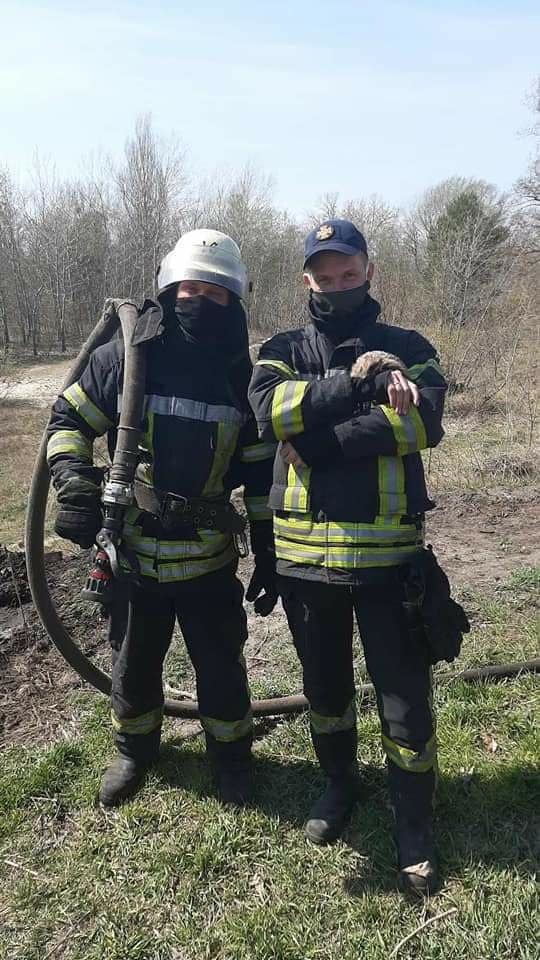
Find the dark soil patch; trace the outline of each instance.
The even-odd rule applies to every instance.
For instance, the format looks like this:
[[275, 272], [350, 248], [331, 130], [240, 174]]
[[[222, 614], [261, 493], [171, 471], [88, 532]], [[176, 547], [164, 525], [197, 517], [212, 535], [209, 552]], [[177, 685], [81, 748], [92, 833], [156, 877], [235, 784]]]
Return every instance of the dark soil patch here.
[[[0, 746], [15, 743], [43, 742], [71, 732], [76, 725], [77, 712], [70, 693], [83, 687], [83, 683], [61, 656], [49, 639], [32, 604], [25, 603], [21, 606], [8, 605], [0, 606], [0, 674], [2, 679], [0, 691]], [[64, 622], [86, 654], [106, 659], [108, 653], [103, 623], [98, 623], [95, 608], [79, 599], [79, 592], [85, 580], [89, 557], [85, 553], [75, 557], [64, 556], [58, 551], [48, 556], [46, 565], [48, 578], [55, 603], [60, 611]], [[25, 597], [29, 595], [23, 554], [15, 554], [16, 560], [9, 567], [16, 572], [17, 592]]]
[[540, 517], [538, 489], [525, 486], [508, 490], [497, 488], [481, 493], [442, 494], [438, 496], [438, 507], [428, 515], [427, 533], [452, 581], [457, 588], [469, 588], [482, 592], [490, 592], [514, 571], [526, 566], [540, 565]]

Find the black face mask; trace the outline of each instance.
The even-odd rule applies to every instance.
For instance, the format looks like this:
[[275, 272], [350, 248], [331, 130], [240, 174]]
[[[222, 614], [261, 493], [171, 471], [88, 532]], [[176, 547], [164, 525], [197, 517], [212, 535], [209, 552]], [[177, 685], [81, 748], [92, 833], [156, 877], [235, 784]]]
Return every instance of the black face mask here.
[[361, 286], [347, 290], [341, 291], [320, 292], [310, 291], [310, 307], [320, 326], [329, 337], [336, 342], [340, 342], [354, 335], [362, 319], [358, 315], [365, 302], [371, 283], [367, 280]]
[[223, 305], [203, 295], [198, 295], [177, 299], [174, 306], [174, 312], [183, 334], [189, 342], [204, 346], [213, 352], [223, 353], [230, 359], [241, 355], [249, 349], [245, 314], [240, 303], [235, 299], [227, 305]]
[[370, 287], [370, 282], [366, 280], [361, 286], [346, 290], [340, 291], [319, 292], [311, 291], [311, 300], [316, 309], [316, 314], [329, 320], [333, 317], [340, 317], [354, 313], [360, 309], [363, 305]]

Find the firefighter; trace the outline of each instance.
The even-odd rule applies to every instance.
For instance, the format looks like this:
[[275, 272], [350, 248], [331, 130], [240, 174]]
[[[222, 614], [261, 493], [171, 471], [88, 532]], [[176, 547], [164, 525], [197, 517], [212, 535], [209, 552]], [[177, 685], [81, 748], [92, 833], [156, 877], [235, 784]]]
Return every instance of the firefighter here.
[[263, 442], [279, 442], [269, 503], [273, 510], [279, 589], [303, 672], [314, 750], [327, 779], [326, 789], [311, 811], [305, 829], [309, 840], [322, 845], [342, 835], [360, 794], [352, 651], [353, 613], [362, 638], [367, 667], [375, 686], [395, 824], [400, 887], [422, 894], [432, 892], [438, 880], [432, 833], [432, 808], [436, 771], [436, 745], [429, 659], [418, 636], [409, 635], [404, 617], [400, 570], [424, 545], [424, 512], [434, 506], [427, 495], [420, 451], [440, 442], [445, 384], [433, 346], [417, 332], [379, 323], [380, 305], [368, 294], [373, 271], [364, 237], [349, 220], [329, 219], [312, 231], [305, 240], [304, 281], [309, 289], [308, 319], [304, 328], [278, 334], [263, 344], [248, 392]]
[[[225, 803], [244, 805], [252, 795], [251, 746], [253, 717], [242, 649], [247, 636], [242, 585], [236, 576], [238, 516], [229, 503], [231, 490], [243, 484], [256, 568], [247, 594], [261, 614], [269, 613], [277, 599], [271, 518], [266, 504], [276, 443], [258, 440], [255, 422], [246, 398], [251, 368], [244, 305], [248, 290], [247, 272], [235, 241], [219, 231], [200, 229], [185, 234], [162, 262], [157, 277], [158, 304], [146, 300], [138, 318], [134, 342], [146, 342], [147, 362], [144, 417], [135, 485], [136, 505], [126, 511], [123, 545], [137, 555], [139, 580], [129, 585], [127, 599], [120, 583], [114, 589], [109, 632], [112, 649], [112, 725], [117, 754], [102, 779], [98, 800], [106, 807], [115, 806], [135, 793], [158, 756], [164, 704], [162, 668], [177, 619], [195, 670], [201, 721], [218, 794]], [[47, 456], [59, 506], [55, 524], [56, 533], [88, 549], [102, 526], [100, 498], [103, 471], [93, 464], [92, 449], [95, 438], [107, 432], [111, 457], [123, 386], [123, 351], [120, 339], [96, 349], [79, 381], [67, 388], [52, 407]]]

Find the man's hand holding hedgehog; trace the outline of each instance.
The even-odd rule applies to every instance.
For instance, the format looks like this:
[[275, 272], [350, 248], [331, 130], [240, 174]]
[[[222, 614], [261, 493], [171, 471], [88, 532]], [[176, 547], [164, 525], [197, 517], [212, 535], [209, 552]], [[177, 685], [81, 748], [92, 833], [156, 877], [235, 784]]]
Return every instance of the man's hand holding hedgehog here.
[[351, 369], [351, 377], [355, 379], [363, 379], [374, 376], [386, 371], [390, 371], [387, 386], [388, 404], [400, 415], [407, 415], [411, 402], [416, 406], [420, 405], [420, 395], [418, 389], [414, 383], [405, 377], [406, 367], [400, 359], [392, 354], [377, 350], [373, 350], [365, 353], [356, 360]]

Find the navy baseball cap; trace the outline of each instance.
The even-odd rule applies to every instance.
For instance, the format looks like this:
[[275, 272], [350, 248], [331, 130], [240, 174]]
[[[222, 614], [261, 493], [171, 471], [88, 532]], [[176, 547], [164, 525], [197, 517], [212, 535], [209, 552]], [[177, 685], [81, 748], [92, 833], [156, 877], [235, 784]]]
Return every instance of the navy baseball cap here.
[[308, 234], [304, 242], [304, 268], [311, 257], [317, 253], [330, 250], [339, 252], [349, 255], [360, 253], [368, 254], [366, 241], [362, 233], [356, 228], [352, 222], [342, 219], [330, 219], [323, 222]]

